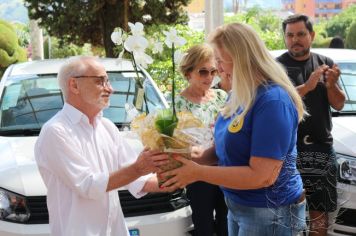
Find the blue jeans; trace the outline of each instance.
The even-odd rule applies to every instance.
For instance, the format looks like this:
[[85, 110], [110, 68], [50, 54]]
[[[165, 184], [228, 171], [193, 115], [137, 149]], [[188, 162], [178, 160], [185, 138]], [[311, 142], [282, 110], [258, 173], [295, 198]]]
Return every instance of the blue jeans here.
[[302, 235], [301, 232], [306, 229], [305, 210], [306, 204], [306, 200], [299, 203], [273, 208], [266, 208], [248, 207], [240, 205], [226, 198], [226, 203], [228, 207], [228, 228], [229, 236], [280, 236], [295, 236], [299, 234]]

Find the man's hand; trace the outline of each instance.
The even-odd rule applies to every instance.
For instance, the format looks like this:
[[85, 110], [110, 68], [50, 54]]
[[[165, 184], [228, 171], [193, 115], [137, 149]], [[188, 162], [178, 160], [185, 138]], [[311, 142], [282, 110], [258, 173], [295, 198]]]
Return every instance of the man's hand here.
[[335, 63], [332, 68], [327, 69], [325, 72], [325, 84], [328, 89], [331, 85], [332, 86], [336, 85], [338, 80], [341, 73], [339, 68]]
[[321, 66], [314, 70], [311, 74], [309, 78], [305, 83], [304, 85], [305, 85], [307, 92], [309, 92], [315, 89], [318, 83], [324, 74], [325, 73], [328, 71], [329, 67], [326, 65], [321, 65]]
[[137, 159], [136, 162], [130, 165], [123, 167], [116, 171], [111, 173], [109, 179], [106, 191], [110, 191], [117, 188], [124, 186], [128, 184], [142, 176], [152, 173], [160, 171], [159, 166], [160, 166], [169, 162], [167, 155], [161, 152], [156, 150], [152, 150], [145, 148], [140, 154]]
[[168, 157], [168, 155], [156, 150], [151, 150], [147, 148], [145, 148], [140, 154], [134, 164], [134, 167], [137, 173], [141, 176], [151, 173], [154, 173], [160, 171], [159, 166], [166, 164], [169, 162]]

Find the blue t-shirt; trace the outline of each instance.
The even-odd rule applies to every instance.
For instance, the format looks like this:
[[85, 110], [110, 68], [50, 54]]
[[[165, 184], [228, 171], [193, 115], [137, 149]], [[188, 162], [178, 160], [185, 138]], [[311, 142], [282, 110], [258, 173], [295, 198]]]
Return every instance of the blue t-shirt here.
[[251, 156], [271, 158], [279, 160], [283, 160], [283, 165], [279, 176], [274, 184], [266, 188], [251, 190], [235, 190], [222, 187], [225, 196], [239, 204], [252, 207], [274, 207], [286, 205], [297, 201], [303, 189], [301, 178], [296, 166], [296, 156], [297, 158], [296, 144], [298, 120], [298, 115], [294, 104], [287, 92], [278, 85], [271, 84], [266, 86], [259, 86], [254, 104], [243, 120], [238, 123], [235, 121], [236, 115], [242, 113], [239, 109], [235, 115], [225, 119], [219, 114], [218, 118], [215, 125], [215, 146], [220, 166], [248, 166]]

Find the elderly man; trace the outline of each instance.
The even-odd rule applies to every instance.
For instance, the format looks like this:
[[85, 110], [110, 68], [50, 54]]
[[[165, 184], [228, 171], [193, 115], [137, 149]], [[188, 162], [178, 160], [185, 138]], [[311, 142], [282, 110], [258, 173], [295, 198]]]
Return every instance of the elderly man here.
[[303, 100], [309, 115], [298, 125], [298, 138], [297, 142], [298, 156], [298, 167], [303, 179], [304, 186], [307, 192], [307, 201], [309, 206], [310, 224], [310, 236], [315, 235], [321, 236], [327, 234], [328, 220], [328, 212], [336, 211], [337, 203], [336, 181], [337, 175], [336, 159], [333, 147], [331, 109], [340, 110], [344, 107], [345, 95], [338, 84], [340, 72], [339, 68], [330, 58], [311, 52], [310, 49], [315, 36], [312, 23], [308, 16], [296, 14], [289, 17], [283, 21], [284, 40], [288, 51], [279, 57], [278, 61], [284, 65], [287, 70], [289, 76]]
[[173, 188], [159, 189], [156, 176], [147, 174], [158, 171], [158, 166], [166, 162], [167, 156], [156, 151], [146, 149], [138, 155], [120, 135], [113, 123], [102, 116], [102, 110], [109, 105], [109, 96], [113, 91], [104, 68], [94, 57], [76, 57], [68, 60], [61, 68], [58, 75], [59, 82], [65, 101], [64, 108], [43, 126], [35, 148], [35, 156], [42, 177], [48, 190], [47, 197], [51, 232], [53, 236], [104, 235], [118, 235], [122, 236], [129, 235], [124, 219], [116, 189], [124, 185], [136, 197], [140, 197], [149, 191], [173, 191]]

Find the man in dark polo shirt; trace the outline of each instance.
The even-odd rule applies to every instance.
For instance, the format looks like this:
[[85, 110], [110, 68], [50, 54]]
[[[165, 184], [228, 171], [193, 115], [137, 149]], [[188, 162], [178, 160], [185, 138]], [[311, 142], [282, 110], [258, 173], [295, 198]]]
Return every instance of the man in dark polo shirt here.
[[288, 51], [276, 59], [284, 65], [290, 78], [296, 87], [305, 104], [308, 114], [298, 127], [298, 139], [297, 143], [298, 153], [298, 159], [297, 164], [302, 177], [307, 196], [307, 200], [309, 208], [310, 222], [310, 236], [319, 235], [317, 236], [327, 235], [328, 219], [328, 213], [336, 210], [337, 201], [336, 182], [337, 177], [336, 172], [337, 168], [336, 164], [335, 153], [333, 149], [333, 139], [331, 133], [332, 126], [331, 115], [331, 107], [336, 110], [342, 110], [345, 100], [345, 95], [338, 83], [340, 72], [339, 68], [330, 58], [310, 52], [310, 48], [315, 36], [312, 23], [307, 16], [297, 14], [289, 17], [283, 21], [283, 28], [285, 43]]

